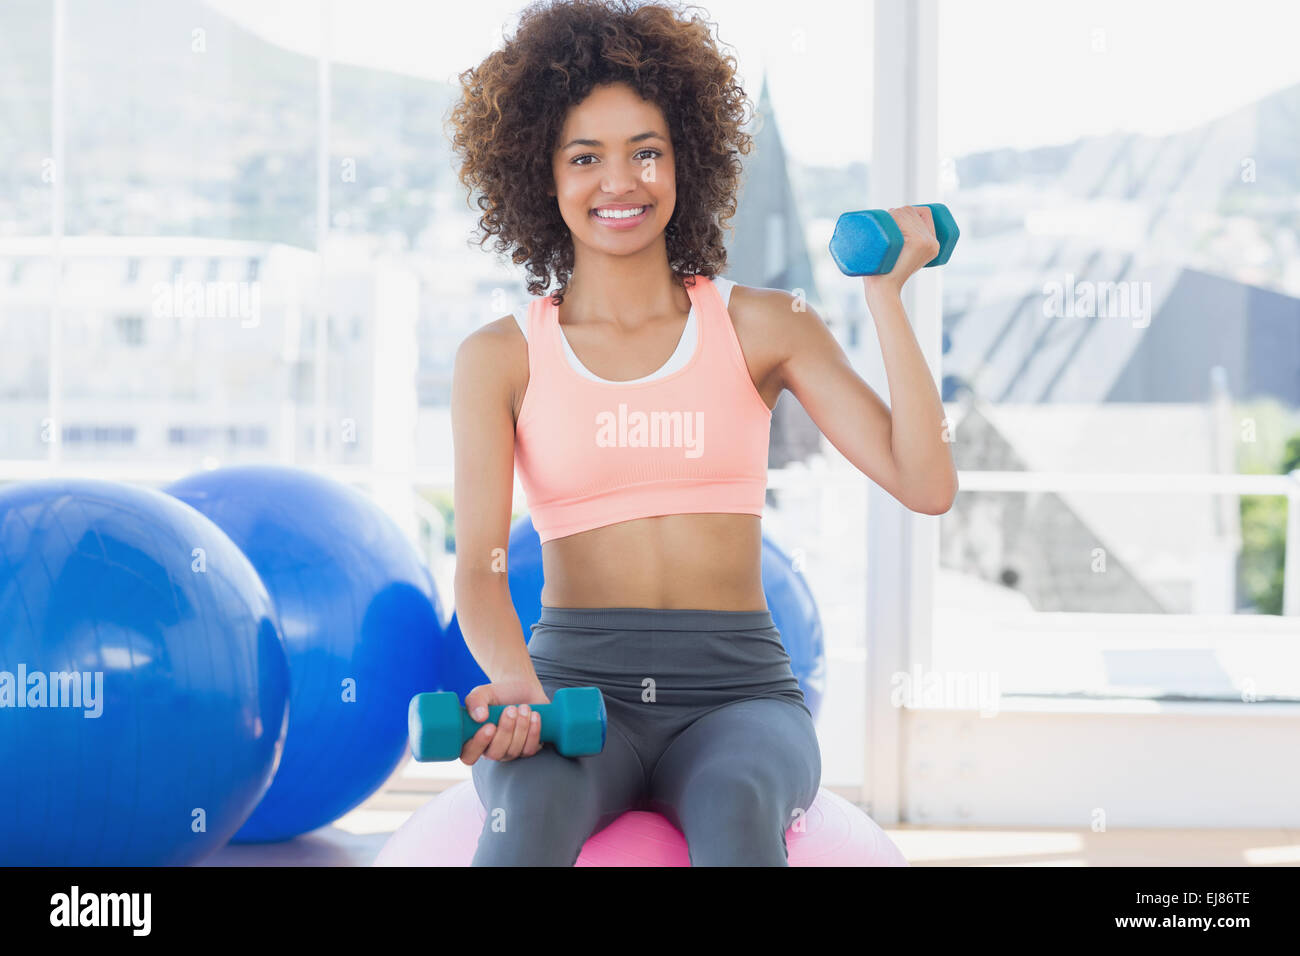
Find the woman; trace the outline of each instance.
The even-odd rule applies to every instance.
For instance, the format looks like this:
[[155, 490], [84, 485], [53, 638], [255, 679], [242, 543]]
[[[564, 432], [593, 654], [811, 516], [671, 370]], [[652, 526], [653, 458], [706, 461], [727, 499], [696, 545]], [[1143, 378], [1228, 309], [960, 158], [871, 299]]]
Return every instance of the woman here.
[[[900, 303], [901, 283], [939, 250], [927, 209], [892, 209], [906, 240], [893, 272], [864, 281], [888, 369], [892, 412], [858, 376], [816, 312], [783, 291], [742, 287], [725, 280], [721, 224], [734, 214], [748, 100], [705, 23], [666, 6], [578, 0], [530, 6], [506, 46], [461, 76], [463, 95], [453, 114], [463, 184], [480, 192], [481, 228], [530, 273], [528, 310], [493, 321], [466, 338], [456, 353], [452, 390], [457, 556], [454, 603], [467, 644], [491, 681], [468, 693], [465, 705], [481, 720], [488, 705], [509, 705], [496, 725], [484, 724], [461, 752], [488, 813], [473, 863], [572, 865], [586, 839], [631, 808], [660, 811], [685, 833], [693, 865], [787, 865], [785, 834], [818, 794], [821, 760], [813, 723], [765, 601], [759, 565], [770, 413], [782, 389], [790, 389], [833, 444], [861, 470], [914, 511], [942, 514], [956, 493], [956, 475], [942, 432], [943, 406]], [[540, 724], [530, 705], [546, 703], [559, 686], [600, 687], [609, 712], [606, 744], [598, 755], [571, 758], [539, 745]], [[526, 644], [510, 599], [505, 565], [515, 464], [543, 546], [542, 616]]]

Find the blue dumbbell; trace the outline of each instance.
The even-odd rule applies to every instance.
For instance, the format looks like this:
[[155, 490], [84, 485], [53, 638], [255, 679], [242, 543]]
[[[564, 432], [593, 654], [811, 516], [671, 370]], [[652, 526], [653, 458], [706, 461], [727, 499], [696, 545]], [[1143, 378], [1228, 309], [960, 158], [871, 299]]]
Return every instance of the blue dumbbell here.
[[[408, 727], [411, 749], [416, 761], [436, 761], [458, 759], [464, 745], [484, 723], [497, 723], [505, 707], [500, 705], [489, 706], [487, 719], [481, 722], [473, 720], [452, 691], [418, 693], [411, 699], [408, 710]], [[585, 756], [601, 752], [605, 741], [607, 716], [601, 691], [595, 687], [558, 688], [550, 704], [530, 705], [540, 716], [540, 742], [554, 744], [558, 752], [566, 756]]]
[[[886, 274], [892, 270], [904, 245], [903, 236], [892, 216], [885, 210], [874, 209], [848, 212], [839, 215], [829, 246], [831, 254], [841, 272], [849, 276], [862, 276]], [[932, 212], [936, 237], [940, 244], [940, 252], [925, 267], [946, 264], [961, 233], [947, 207], [941, 203], [925, 204]]]

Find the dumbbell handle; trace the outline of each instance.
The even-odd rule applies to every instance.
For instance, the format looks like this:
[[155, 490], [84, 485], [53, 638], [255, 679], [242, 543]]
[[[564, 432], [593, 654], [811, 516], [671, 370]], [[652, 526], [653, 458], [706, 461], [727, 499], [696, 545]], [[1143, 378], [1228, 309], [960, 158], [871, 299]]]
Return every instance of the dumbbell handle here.
[[[489, 705], [487, 719], [481, 721], [473, 719], [453, 691], [439, 691], [415, 694], [408, 705], [408, 731], [412, 753], [418, 761], [455, 759], [465, 744], [486, 723], [497, 724], [508, 705]], [[539, 714], [539, 742], [553, 744], [564, 756], [580, 756], [598, 753], [604, 748], [607, 715], [602, 694], [597, 687], [564, 687], [556, 690], [550, 703], [528, 705]]]
[[[462, 708], [462, 743], [466, 742], [486, 723], [497, 724], [506, 707], [520, 705], [493, 705], [488, 707], [488, 717], [482, 721], [477, 721], [472, 718], [466, 709]], [[540, 724], [540, 743], [555, 743], [559, 725], [557, 720], [548, 720], [548, 716], [556, 705], [550, 702], [549, 704], [529, 704], [530, 709], [538, 713]]]

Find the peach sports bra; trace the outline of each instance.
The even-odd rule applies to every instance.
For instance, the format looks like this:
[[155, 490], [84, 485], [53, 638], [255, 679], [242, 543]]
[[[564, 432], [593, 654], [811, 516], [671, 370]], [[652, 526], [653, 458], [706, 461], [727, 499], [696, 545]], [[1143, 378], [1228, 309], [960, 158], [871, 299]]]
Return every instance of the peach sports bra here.
[[532, 297], [526, 314], [529, 380], [515, 428], [515, 465], [541, 542], [632, 519], [678, 513], [763, 513], [771, 416], [750, 375], [725, 302], [733, 282], [696, 275], [686, 286], [692, 306], [679, 346], [665, 366], [643, 378], [619, 382], [599, 378], [581, 366], [560, 329], [557, 307], [548, 296]]

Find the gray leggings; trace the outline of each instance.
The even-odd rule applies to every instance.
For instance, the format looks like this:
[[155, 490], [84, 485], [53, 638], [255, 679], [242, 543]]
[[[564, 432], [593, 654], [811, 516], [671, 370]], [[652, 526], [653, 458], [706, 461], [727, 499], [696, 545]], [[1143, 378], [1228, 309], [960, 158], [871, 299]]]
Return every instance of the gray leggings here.
[[503, 762], [480, 758], [471, 769], [476, 792], [488, 812], [471, 865], [573, 865], [585, 841], [630, 809], [660, 812], [685, 835], [692, 865], [788, 865], [784, 831], [814, 802], [820, 784], [821, 758], [813, 721], [770, 612], [647, 608], [542, 608], [540, 620], [533, 625], [528, 651], [547, 697], [565, 686], [597, 686], [604, 694], [608, 720], [606, 743], [599, 755], [563, 757], [549, 744], [533, 755]]

